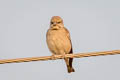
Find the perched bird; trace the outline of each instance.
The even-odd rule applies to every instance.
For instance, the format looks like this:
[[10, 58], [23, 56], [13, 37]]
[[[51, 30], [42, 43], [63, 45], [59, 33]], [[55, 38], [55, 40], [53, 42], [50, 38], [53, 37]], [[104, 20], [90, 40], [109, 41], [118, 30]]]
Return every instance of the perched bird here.
[[[47, 37], [46, 41], [47, 39], [47, 44], [49, 49], [52, 53], [52, 56], [57, 55], [63, 55], [63, 58], [65, 54], [69, 54], [73, 53], [72, 46], [72, 45], [69, 32], [64, 26], [62, 18], [58, 16], [53, 16], [50, 23], [50, 27], [47, 32], [46, 39]], [[67, 66], [68, 72], [68, 73], [75, 72], [75, 71], [72, 66], [72, 64], [73, 58], [64, 58], [65, 61]]]

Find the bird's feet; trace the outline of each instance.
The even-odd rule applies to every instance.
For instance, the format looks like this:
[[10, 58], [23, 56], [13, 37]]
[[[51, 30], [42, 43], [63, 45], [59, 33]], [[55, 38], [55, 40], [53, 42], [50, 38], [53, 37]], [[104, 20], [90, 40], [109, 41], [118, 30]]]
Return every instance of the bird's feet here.
[[51, 56], [52, 60], [55, 60], [55, 58], [56, 60], [55, 55], [53, 55]]
[[66, 58], [65, 57], [65, 54], [62, 54], [62, 59]]

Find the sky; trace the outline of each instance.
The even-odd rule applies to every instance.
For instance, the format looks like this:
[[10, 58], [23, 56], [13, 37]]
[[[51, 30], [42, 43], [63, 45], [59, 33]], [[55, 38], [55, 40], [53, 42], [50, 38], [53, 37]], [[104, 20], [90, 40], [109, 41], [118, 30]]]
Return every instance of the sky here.
[[[119, 6], [120, 1], [118, 0], [65, 0], [51, 0], [0, 0], [0, 59], [9, 59], [18, 58], [33, 57], [48, 56], [52, 55], [48, 48], [46, 42], [46, 33], [50, 25], [50, 20], [52, 16], [59, 16], [64, 20], [64, 24], [65, 26], [70, 32], [73, 48], [74, 53], [92, 52], [97, 51], [103, 51], [116, 50], [120, 49], [120, 4]], [[73, 64], [75, 71], [74, 73], [68, 74], [64, 60], [44, 61], [29, 62], [23, 63], [0, 64], [0, 79], [3, 80], [36, 80], [34, 79], [41, 80], [96, 80], [120, 80], [120, 75], [119, 77], [120, 71], [120, 55], [114, 55], [110, 56], [93, 57], [85, 58], [75, 58]]]

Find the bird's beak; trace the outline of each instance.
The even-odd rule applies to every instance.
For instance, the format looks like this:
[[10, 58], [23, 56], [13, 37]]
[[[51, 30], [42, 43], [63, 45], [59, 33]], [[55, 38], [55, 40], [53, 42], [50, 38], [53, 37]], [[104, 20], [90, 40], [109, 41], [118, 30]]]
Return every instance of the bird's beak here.
[[59, 28], [59, 26], [57, 26], [53, 25], [52, 28], [54, 30], [58, 30]]

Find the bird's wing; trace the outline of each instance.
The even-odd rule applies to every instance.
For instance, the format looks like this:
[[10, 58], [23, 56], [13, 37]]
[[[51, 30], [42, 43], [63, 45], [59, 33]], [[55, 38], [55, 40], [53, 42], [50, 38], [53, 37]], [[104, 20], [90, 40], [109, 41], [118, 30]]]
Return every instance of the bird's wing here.
[[69, 31], [68, 32], [67, 28], [63, 27], [65, 28], [65, 31], [69, 40], [70, 40], [71, 45], [71, 49], [69, 53], [70, 54], [72, 54], [73, 53], [72, 44]]
[[[71, 45], [71, 49], [69, 53], [69, 54], [73, 54], [72, 44], [69, 31], [65, 28], [65, 30], [69, 40], [70, 40]], [[72, 66], [73, 58], [69, 58], [69, 65], [71, 68], [72, 72], [74, 72], [75, 71]]]

